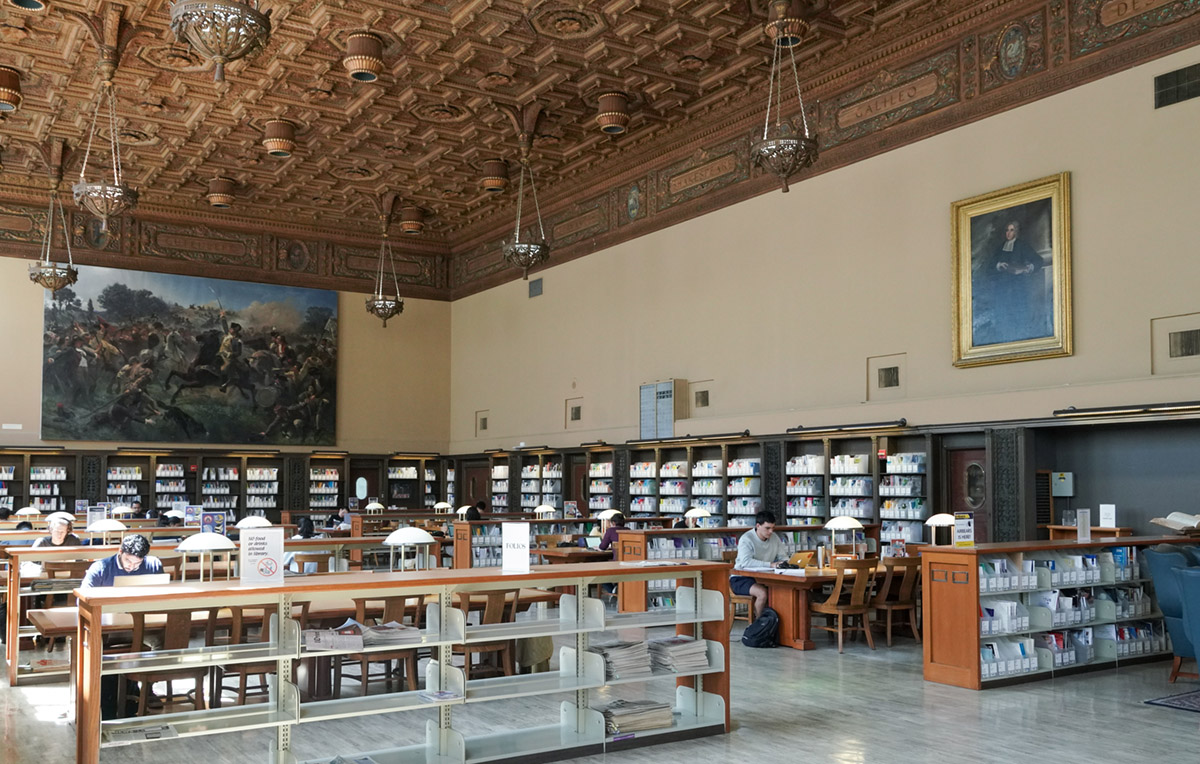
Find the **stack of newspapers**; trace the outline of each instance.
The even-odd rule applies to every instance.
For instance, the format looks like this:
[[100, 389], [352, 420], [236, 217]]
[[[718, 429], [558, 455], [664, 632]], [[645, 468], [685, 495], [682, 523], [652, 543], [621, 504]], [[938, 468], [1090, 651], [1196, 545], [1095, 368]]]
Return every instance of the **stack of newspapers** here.
[[589, 650], [602, 656], [605, 662], [606, 680], [647, 678], [652, 675], [650, 651], [646, 643], [640, 641], [593, 645]]
[[610, 703], [603, 711], [607, 733], [611, 735], [668, 727], [673, 723], [672, 709], [669, 704], [648, 700], [627, 700], [619, 699]]
[[707, 645], [704, 640], [699, 641], [687, 636], [678, 635], [668, 638], [651, 640], [648, 644], [652, 659], [652, 665], [655, 670], [686, 674], [708, 669]]

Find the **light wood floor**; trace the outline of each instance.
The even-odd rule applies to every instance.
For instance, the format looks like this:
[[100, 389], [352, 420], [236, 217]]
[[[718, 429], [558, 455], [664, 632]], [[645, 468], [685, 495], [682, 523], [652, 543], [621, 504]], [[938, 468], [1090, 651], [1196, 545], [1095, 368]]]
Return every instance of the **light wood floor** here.
[[[727, 735], [581, 759], [590, 764], [732, 762], [736, 764], [904, 764], [911, 761], [945, 764], [1027, 761], [1098, 764], [1121, 761], [1190, 764], [1200, 761], [1200, 714], [1142, 704], [1144, 700], [1200, 688], [1199, 682], [1166, 683], [1167, 662], [977, 692], [923, 682], [920, 647], [901, 637], [894, 648], [872, 650], [853, 642], [841, 656], [820, 636], [817, 651], [752, 650], [737, 644], [738, 628], [731, 644], [733, 731]], [[60, 684], [11, 688], [0, 684], [0, 764], [73, 761], [73, 725], [59, 716], [66, 711], [66, 687]], [[301, 759], [361, 752], [421, 741], [431, 710], [296, 726], [292, 748]], [[254, 732], [103, 750], [104, 764], [223, 764], [227, 762], [265, 762], [273, 734]], [[468, 735], [550, 723], [558, 717], [558, 704], [568, 696], [548, 697], [455, 708], [455, 725]], [[620, 696], [668, 698], [673, 688], [655, 684], [619, 686]], [[592, 704], [601, 707], [608, 697], [601, 694]]]

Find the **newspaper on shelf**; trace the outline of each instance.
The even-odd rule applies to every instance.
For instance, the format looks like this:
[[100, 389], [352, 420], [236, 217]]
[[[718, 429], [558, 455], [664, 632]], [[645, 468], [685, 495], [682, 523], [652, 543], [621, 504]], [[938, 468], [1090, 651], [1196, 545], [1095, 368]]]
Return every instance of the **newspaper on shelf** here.
[[673, 722], [672, 708], [669, 704], [650, 700], [631, 700], [619, 699], [611, 702], [603, 711], [606, 729], [609, 734], [614, 735], [645, 730], [658, 729], [671, 726]]
[[420, 629], [393, 621], [382, 625], [367, 627], [351, 618], [335, 629], [310, 629], [303, 632], [303, 642], [305, 649], [310, 651], [325, 650], [361, 650], [368, 647], [419, 643], [422, 637]]
[[673, 637], [650, 640], [648, 644], [652, 659], [652, 667], [657, 670], [685, 674], [704, 670], [709, 667], [707, 652], [707, 644], [704, 640], [699, 641], [687, 636], [678, 635]]
[[606, 676], [607, 680], [646, 678], [652, 676], [650, 649], [644, 641], [592, 645], [589, 650], [602, 656], [605, 662]]

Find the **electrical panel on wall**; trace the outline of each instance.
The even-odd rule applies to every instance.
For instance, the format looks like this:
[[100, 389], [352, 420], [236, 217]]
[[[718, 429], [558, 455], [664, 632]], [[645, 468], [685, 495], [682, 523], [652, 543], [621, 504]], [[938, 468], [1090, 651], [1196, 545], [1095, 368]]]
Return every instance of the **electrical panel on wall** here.
[[1054, 497], [1074, 497], [1074, 476], [1072, 472], [1053, 472], [1051, 478], [1051, 495]]
[[687, 418], [687, 405], [688, 383], [682, 379], [671, 380], [641, 385], [639, 398], [640, 414], [640, 439], [650, 439], [674, 437], [674, 420]]

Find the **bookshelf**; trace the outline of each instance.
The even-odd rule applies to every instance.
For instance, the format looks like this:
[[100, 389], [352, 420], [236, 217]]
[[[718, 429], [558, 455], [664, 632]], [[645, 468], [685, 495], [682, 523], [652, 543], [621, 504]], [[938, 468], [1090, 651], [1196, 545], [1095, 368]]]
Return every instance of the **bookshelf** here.
[[681, 517], [691, 506], [689, 477], [691, 473], [688, 447], [663, 447], [658, 450], [659, 498], [657, 512], [666, 515]]
[[563, 456], [557, 452], [524, 452], [515, 456], [520, 466], [520, 507], [522, 511], [529, 511], [541, 505], [547, 505], [561, 510], [563, 506]]
[[509, 510], [510, 488], [510, 462], [512, 461], [508, 455], [500, 454], [493, 454], [490, 459], [491, 507], [492, 512], [505, 512]]
[[27, 493], [28, 504], [39, 508], [43, 515], [55, 511], [64, 511], [73, 512], [78, 485], [78, 458], [70, 454], [46, 453], [32, 453], [29, 457], [29, 479]]
[[[281, 616], [271, 642], [213, 650], [202, 655], [164, 652], [104, 655], [97, 624], [123, 613], [181, 607], [174, 586], [90, 590], [79, 599], [81, 639], [75, 641], [79, 680], [75, 688], [77, 763], [98, 764], [103, 748], [126, 742], [118, 738], [165, 723], [178, 738], [255, 729], [276, 729], [271, 761], [297, 761], [290, 749], [293, 726], [350, 716], [435, 710], [425, 741], [411, 746], [367, 753], [380, 762], [434, 761], [459, 763], [497, 758], [550, 760], [725, 732], [729, 729], [728, 574], [724, 564], [692, 561], [670, 569], [678, 584], [671, 607], [616, 614], [606, 613], [600, 600], [582, 595], [591, 583], [643, 579], [648, 571], [606, 563], [538, 567], [529, 573], [501, 577], [494, 571], [463, 570], [413, 573], [345, 574], [316, 581], [292, 579], [277, 587], [211, 582], [189, 585], [185, 605], [196, 610], [221, 606], [233, 599], [247, 606], [276, 606]], [[335, 700], [302, 702], [292, 673], [295, 660], [315, 655], [304, 648], [298, 624], [292, 617], [306, 603], [326, 597], [333, 586], [341, 597], [374, 599], [417, 591], [433, 596], [418, 644], [432, 653], [423, 691], [446, 691], [449, 697], [431, 700], [416, 690]], [[99, 704], [101, 675], [264, 660], [275, 664], [275, 688], [268, 703], [101, 722]], [[706, 661], [686, 674], [659, 669], [643, 680], [676, 688], [671, 725], [630, 735], [606, 735], [603, 716], [593, 705], [624, 696], [621, 679], [606, 680], [603, 657], [588, 650], [591, 638], [630, 639], [631, 630], [663, 627], [705, 644]], [[467, 680], [451, 663], [452, 645], [537, 636], [556, 637], [567, 642], [557, 653], [558, 672]], [[452, 600], [457, 592], [499, 587], [575, 589], [551, 608], [532, 608], [513, 623], [470, 626]], [[523, 718], [528, 712], [524, 697], [572, 692], [575, 696], [534, 726], [473, 736], [456, 726], [455, 709], [460, 704], [489, 703], [500, 717]], [[137, 744], [156, 746], [157, 740], [143, 740]], [[392, 645], [358, 651], [397, 649]]]
[[119, 453], [106, 457], [105, 462], [105, 500], [116, 505], [131, 505], [135, 502], [146, 504], [150, 495], [152, 468], [150, 455], [123, 455]]
[[284, 462], [281, 457], [269, 455], [248, 455], [245, 459], [244, 469], [245, 501], [245, 510], [247, 514], [263, 514], [274, 518], [282, 506], [282, 477], [284, 473]]
[[321, 455], [313, 454], [308, 459], [308, 508], [315, 510], [326, 510], [331, 514], [336, 513], [338, 509], [346, 505], [344, 487], [346, 473], [346, 458], [341, 455]]
[[171, 509], [174, 503], [195, 504], [197, 495], [196, 484], [199, 471], [198, 461], [194, 458], [172, 455], [155, 456], [152, 462], [154, 479], [153, 484], [153, 507], [161, 513]]
[[205, 510], [224, 510], [236, 513], [240, 508], [240, 500], [242, 493], [243, 463], [240, 457], [224, 455], [206, 455], [201, 457], [199, 466], [200, 496], [201, 503]]
[[630, 450], [629, 459], [629, 500], [627, 516], [634, 517], [659, 514], [658, 450], [654, 448], [638, 448]]
[[389, 505], [405, 508], [415, 508], [423, 498], [423, 464], [421, 458], [394, 456], [387, 461], [387, 501]]
[[726, 446], [726, 514], [729, 525], [753, 525], [753, 517], [763, 509], [763, 448], [761, 442], [747, 442], [743, 443], [731, 443]]
[[843, 516], [854, 517], [865, 524], [874, 522], [876, 515], [875, 489], [877, 484], [878, 472], [873, 439], [868, 437], [830, 440], [827, 489], [830, 517]]
[[932, 514], [931, 509], [929, 455], [931, 451], [931, 438], [926, 435], [880, 437], [878, 450], [884, 455], [879, 465], [880, 476], [878, 488], [879, 508], [878, 515], [882, 526], [881, 541], [888, 542], [899, 539], [908, 544], [921, 544], [926, 540], [924, 521]]
[[586, 451], [585, 460], [588, 479], [586, 497], [586, 512], [580, 506], [581, 514], [595, 514], [604, 510], [617, 507], [615, 492], [614, 466], [615, 452], [610, 449]]
[[922, 547], [924, 672], [925, 680], [976, 690], [1149, 660], [1167, 659], [1173, 650], [1150, 586], [1149, 574], [1139, 562], [1141, 548], [1162, 543], [1188, 543], [1181, 537], [1128, 537], [1093, 541], [1035, 541], [981, 544], [971, 548], [928, 546]]
[[17, 453], [0, 452], [0, 508], [11, 512], [24, 506], [25, 488], [25, 458], [23, 454]]
[[783, 455], [785, 460], [784, 469], [785, 516], [787, 524], [823, 526], [829, 520], [829, 500], [825, 490], [828, 483], [828, 440], [806, 440], [802, 441], [789, 441], [784, 444]]

